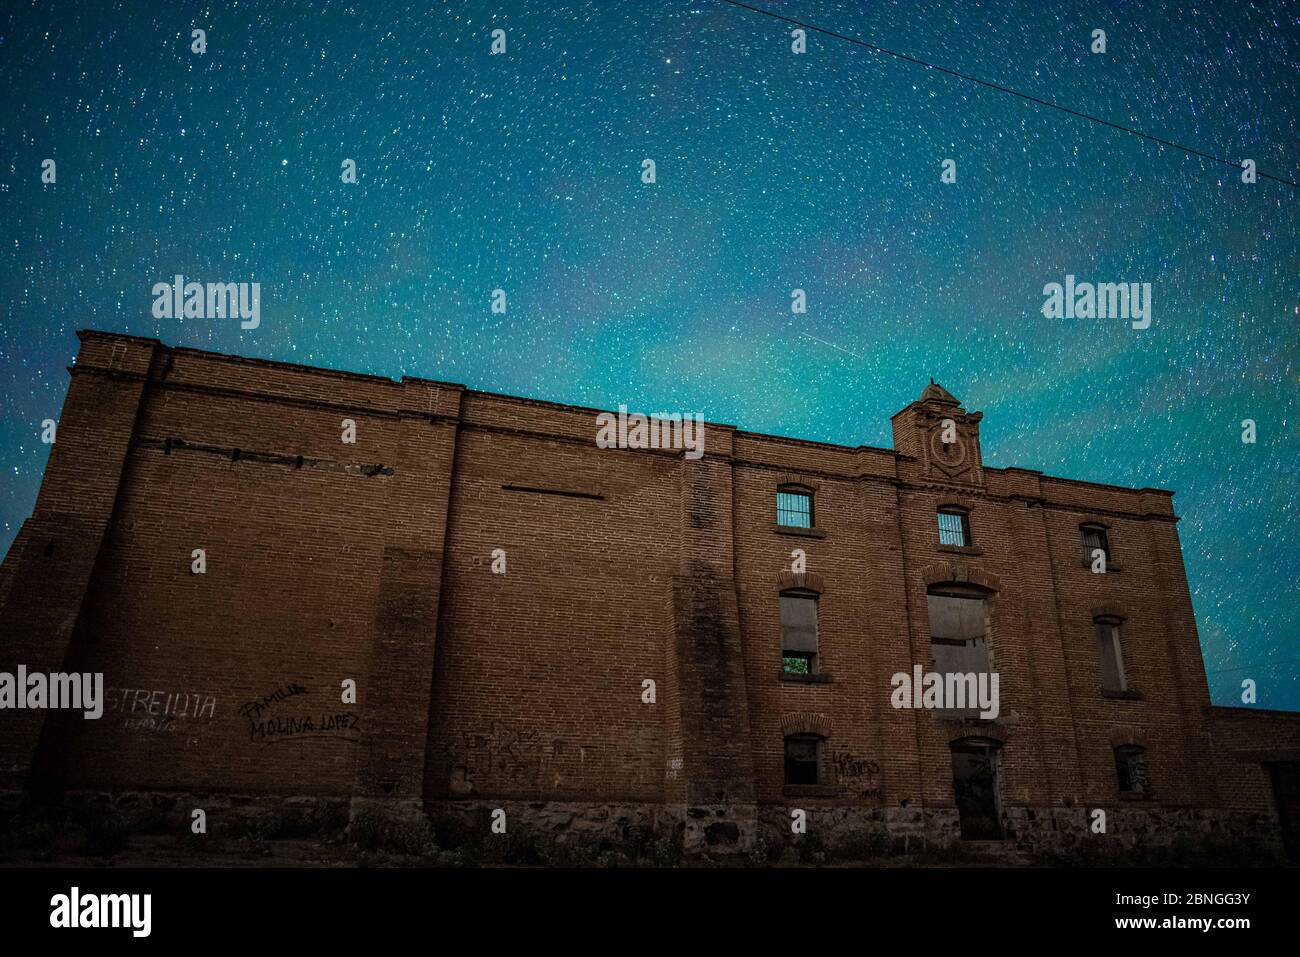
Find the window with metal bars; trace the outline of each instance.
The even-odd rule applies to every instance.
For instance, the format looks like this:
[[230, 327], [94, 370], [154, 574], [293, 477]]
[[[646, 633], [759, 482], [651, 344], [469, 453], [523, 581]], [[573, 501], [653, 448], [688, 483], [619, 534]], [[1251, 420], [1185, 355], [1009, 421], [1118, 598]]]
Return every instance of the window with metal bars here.
[[1146, 752], [1141, 746], [1131, 745], [1115, 747], [1114, 753], [1119, 789], [1121, 793], [1134, 794], [1145, 794], [1149, 788], [1149, 773]]
[[953, 510], [939, 510], [937, 514], [940, 544], [954, 546], [968, 546], [970, 542], [969, 524], [968, 517], [964, 511]]
[[1110, 564], [1110, 553], [1107, 533], [1104, 527], [1093, 525], [1082, 525], [1081, 530], [1084, 564], [1091, 566], [1096, 558], [1096, 551], [1100, 550], [1103, 554], [1106, 565]]
[[777, 517], [777, 524], [781, 526], [804, 528], [813, 528], [813, 497], [810, 492], [787, 488], [778, 488], [776, 497]]

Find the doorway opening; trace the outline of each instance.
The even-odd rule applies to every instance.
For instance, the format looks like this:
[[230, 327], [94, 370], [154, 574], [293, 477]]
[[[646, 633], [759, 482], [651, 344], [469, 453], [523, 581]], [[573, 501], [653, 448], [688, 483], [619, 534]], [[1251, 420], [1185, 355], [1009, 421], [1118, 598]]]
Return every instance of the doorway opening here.
[[960, 818], [961, 836], [963, 840], [1000, 840], [1004, 837], [1000, 819], [999, 782], [999, 743], [986, 739], [964, 739], [951, 744], [953, 768], [954, 794]]

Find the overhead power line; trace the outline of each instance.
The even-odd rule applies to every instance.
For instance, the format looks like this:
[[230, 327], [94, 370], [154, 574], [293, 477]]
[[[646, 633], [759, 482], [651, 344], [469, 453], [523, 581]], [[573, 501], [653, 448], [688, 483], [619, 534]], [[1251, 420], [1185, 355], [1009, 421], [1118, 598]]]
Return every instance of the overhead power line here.
[[1274, 667], [1278, 665], [1300, 662], [1300, 658], [1294, 658], [1290, 659], [1280, 659], [1269, 662], [1259, 662], [1232, 668], [1213, 670], [1208, 670], [1206, 674], [1223, 674], [1247, 670]]
[[[722, 2], [865, 48], [871, 51], [931, 69], [950, 76], [991, 89], [1085, 120], [1208, 160], [1241, 170], [1241, 164], [1216, 155], [1168, 140], [1025, 93], [908, 55], [889, 50], [874, 44], [778, 13], [735, 0], [722, 0]], [[1256, 169], [1257, 176], [1300, 189], [1300, 183]]]

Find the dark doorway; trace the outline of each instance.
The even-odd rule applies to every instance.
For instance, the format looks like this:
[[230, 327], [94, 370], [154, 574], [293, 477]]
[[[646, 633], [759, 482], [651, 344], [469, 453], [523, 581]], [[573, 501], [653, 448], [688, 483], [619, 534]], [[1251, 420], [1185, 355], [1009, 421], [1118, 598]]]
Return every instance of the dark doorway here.
[[961, 838], [968, 840], [997, 840], [1003, 838], [998, 803], [998, 752], [996, 743], [966, 740], [951, 745], [955, 796], [960, 818]]
[[1272, 763], [1269, 767], [1277, 810], [1279, 817], [1284, 846], [1289, 860], [1293, 863], [1300, 863], [1300, 763], [1295, 762]]

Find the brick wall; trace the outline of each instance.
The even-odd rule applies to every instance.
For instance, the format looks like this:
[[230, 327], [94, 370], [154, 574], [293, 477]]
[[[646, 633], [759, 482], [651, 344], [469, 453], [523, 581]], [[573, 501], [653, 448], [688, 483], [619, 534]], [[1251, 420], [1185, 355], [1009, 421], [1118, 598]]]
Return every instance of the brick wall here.
[[1267, 764], [1273, 762], [1300, 763], [1300, 714], [1247, 708], [1212, 707], [1207, 710], [1214, 763], [1213, 771], [1223, 807], [1273, 816], [1278, 811], [1270, 783]]
[[[1169, 493], [1072, 482], [1021, 469], [985, 470], [979, 447], [979, 418], [935, 385], [893, 419], [896, 451], [779, 439], [710, 424], [702, 461], [671, 451], [596, 448], [597, 411], [501, 396], [419, 379], [391, 380], [167, 348], [151, 340], [85, 332], [40, 499], [0, 571], [0, 669], [102, 671], [114, 694], [104, 719], [5, 711], [0, 760], [13, 785], [36, 760], [38, 781], [75, 788], [340, 796], [418, 809], [423, 802], [678, 806], [687, 844], [748, 839], [757, 806], [855, 810], [910, 821], [922, 807], [947, 821], [954, 804], [950, 744], [966, 736], [999, 742], [1003, 810], [1119, 806], [1112, 747], [1121, 742], [1146, 746], [1153, 787], [1142, 808], [1269, 808], [1260, 749], [1245, 755], [1240, 742], [1262, 727], [1275, 756], [1297, 746], [1296, 721], [1213, 716]], [[995, 722], [960, 721], [890, 706], [891, 675], [932, 664], [926, 590], [956, 582], [977, 588], [987, 601], [990, 657], [1001, 678], [1001, 714]], [[818, 594], [821, 676], [803, 681], [781, 674], [779, 592], [793, 586]], [[1092, 618], [1102, 613], [1122, 618], [1124, 663], [1134, 695], [1103, 694]], [[812, 732], [825, 737], [823, 786], [793, 790], [783, 782], [784, 735]], [[790, 482], [814, 491], [816, 529], [777, 527], [774, 490]], [[1113, 560], [1105, 576], [1083, 566], [1079, 525], [1105, 524]], [[972, 539], [968, 548], [939, 546], [935, 510], [945, 505], [967, 510]], [[961, 435], [955, 448], [934, 438], [949, 419]], [[191, 573], [192, 550], [206, 550], [206, 574]], [[342, 443], [343, 419], [355, 422], [356, 444]], [[806, 575], [791, 570], [793, 549], [806, 554]], [[341, 701], [346, 680], [357, 683], [356, 703]]]

